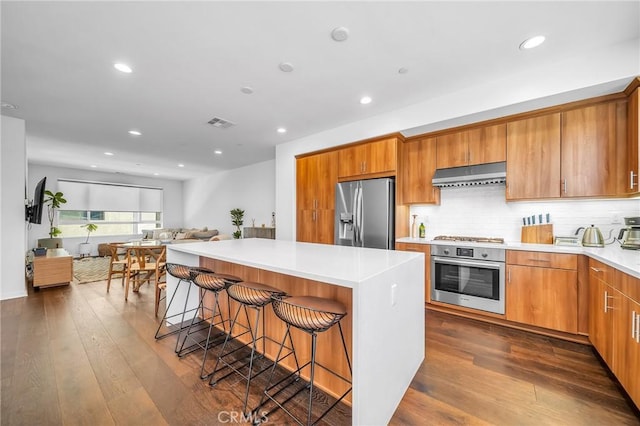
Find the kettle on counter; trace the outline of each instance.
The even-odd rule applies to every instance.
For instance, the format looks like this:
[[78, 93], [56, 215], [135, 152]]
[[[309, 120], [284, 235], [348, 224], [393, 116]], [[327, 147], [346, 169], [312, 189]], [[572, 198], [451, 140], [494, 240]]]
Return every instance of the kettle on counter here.
[[[604, 247], [605, 244], [603, 235], [602, 234], [598, 227], [596, 227], [592, 224], [589, 228], [579, 227], [574, 235], [577, 235], [581, 229], [584, 229], [584, 232], [582, 240], [582, 245], [586, 247]], [[611, 237], [612, 230], [610, 230], [608, 239]]]

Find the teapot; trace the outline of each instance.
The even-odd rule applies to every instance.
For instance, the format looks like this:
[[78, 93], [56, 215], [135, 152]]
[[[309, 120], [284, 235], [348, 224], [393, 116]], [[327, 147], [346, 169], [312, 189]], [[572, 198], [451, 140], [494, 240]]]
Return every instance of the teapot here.
[[[584, 232], [582, 240], [582, 245], [586, 247], [604, 247], [605, 244], [603, 236], [600, 230], [592, 224], [590, 227], [586, 228], [582, 227], [578, 228], [575, 234], [577, 235], [581, 229], [584, 229]], [[611, 237], [611, 229], [608, 236]]]

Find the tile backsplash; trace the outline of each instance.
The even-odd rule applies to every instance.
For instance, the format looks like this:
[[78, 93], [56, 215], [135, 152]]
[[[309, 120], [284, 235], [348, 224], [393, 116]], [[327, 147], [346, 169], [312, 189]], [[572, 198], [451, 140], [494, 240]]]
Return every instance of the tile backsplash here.
[[[522, 217], [536, 215], [536, 221], [539, 214], [549, 214], [554, 228], [554, 236], [572, 236], [579, 226], [585, 227], [593, 224], [599, 227], [606, 239], [611, 229], [611, 236], [617, 236], [618, 230], [624, 226], [623, 217], [640, 216], [640, 199], [558, 200], [505, 202], [505, 187], [501, 185], [452, 188], [441, 189], [441, 202], [440, 206], [426, 205], [412, 205], [410, 211], [411, 216], [416, 213], [418, 226], [423, 221], [427, 231], [426, 236], [428, 240], [438, 235], [452, 235], [492, 237], [502, 237], [508, 242], [520, 242]], [[411, 223], [412, 217], [406, 218]]]

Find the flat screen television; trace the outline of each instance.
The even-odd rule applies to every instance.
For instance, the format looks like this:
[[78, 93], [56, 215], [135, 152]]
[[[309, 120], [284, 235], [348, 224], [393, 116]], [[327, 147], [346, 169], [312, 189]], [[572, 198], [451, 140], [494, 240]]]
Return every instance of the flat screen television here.
[[44, 200], [46, 181], [46, 176], [40, 180], [36, 186], [34, 193], [34, 197], [32, 201], [26, 208], [26, 221], [30, 223], [41, 224], [44, 207]]

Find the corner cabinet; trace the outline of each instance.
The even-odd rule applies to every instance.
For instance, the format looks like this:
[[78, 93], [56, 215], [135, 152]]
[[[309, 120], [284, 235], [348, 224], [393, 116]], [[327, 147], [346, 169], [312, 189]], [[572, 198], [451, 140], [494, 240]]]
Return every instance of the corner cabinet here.
[[365, 177], [376, 177], [367, 175], [389, 176], [395, 174], [397, 165], [397, 149], [398, 137], [393, 137], [380, 140], [362, 143], [344, 148], [339, 150], [338, 163], [339, 161], [338, 174], [338, 178]]
[[590, 277], [589, 339], [636, 405], [640, 406], [640, 280], [590, 258], [589, 263]]
[[574, 334], [578, 333], [578, 300], [577, 277], [577, 255], [508, 250], [507, 255], [506, 312], [506, 320]]
[[487, 126], [443, 135], [437, 137], [437, 150], [436, 161], [438, 169], [505, 161], [506, 157], [506, 135], [505, 124], [497, 124], [499, 125]]
[[337, 182], [338, 155], [336, 151], [322, 153], [301, 157], [296, 160], [296, 213], [297, 232], [296, 239], [300, 242], [311, 242], [332, 244], [334, 239], [335, 186]]
[[431, 183], [436, 167], [436, 138], [422, 138], [416, 139], [408, 140], [401, 144], [400, 149], [400, 169], [398, 175], [398, 186], [399, 204], [439, 204], [440, 200], [440, 189], [435, 187]]
[[561, 119], [560, 112], [507, 123], [507, 164], [506, 200], [518, 200], [560, 197], [560, 184]]

